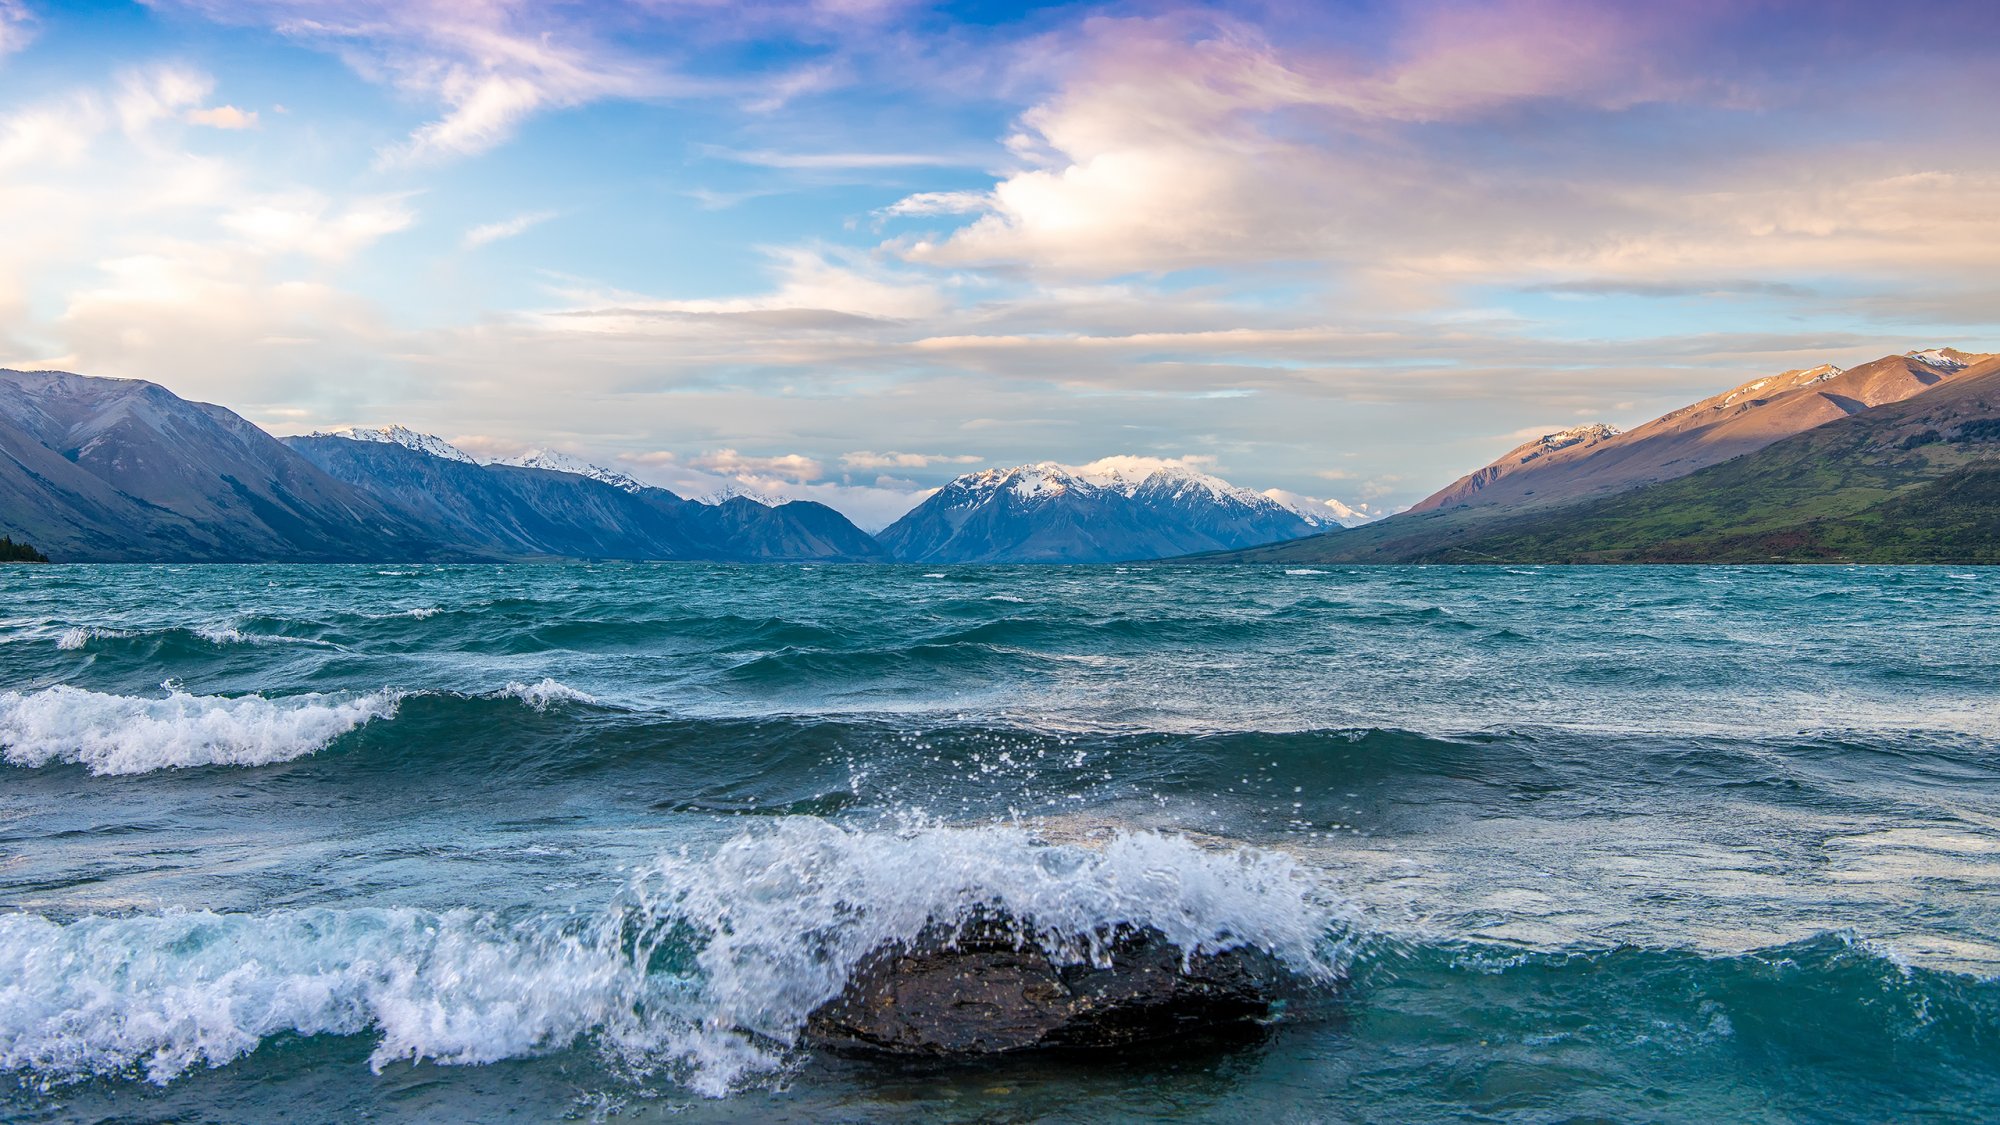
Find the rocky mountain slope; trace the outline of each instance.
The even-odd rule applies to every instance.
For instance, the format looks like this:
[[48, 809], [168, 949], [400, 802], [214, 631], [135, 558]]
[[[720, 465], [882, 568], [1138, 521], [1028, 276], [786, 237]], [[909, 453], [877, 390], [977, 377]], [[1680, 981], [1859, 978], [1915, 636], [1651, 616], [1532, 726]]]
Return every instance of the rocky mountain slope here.
[[1356, 531], [1221, 556], [1231, 561], [1491, 563], [1572, 562], [2000, 562], [2000, 364], [1990, 359], [1967, 363], [1955, 378], [1939, 380], [1920, 394], [1844, 416], [1697, 472], [1575, 504], [1447, 509], [1413, 513]]
[[1324, 518], [1303, 513], [1273, 499], [1179, 465], [1115, 457], [1080, 468], [1048, 462], [967, 474], [955, 479], [877, 536], [896, 560], [927, 563], [1085, 563], [1156, 559], [1195, 551], [1233, 548], [1308, 535], [1328, 525]]
[[390, 440], [322, 434], [286, 439], [289, 446], [331, 475], [358, 488], [464, 550], [504, 557], [551, 558], [690, 559], [729, 561], [881, 560], [885, 552], [868, 536], [830, 508], [808, 501], [769, 508], [742, 499], [718, 506], [699, 504], [563, 454], [540, 451], [515, 463], [480, 464], [439, 439], [397, 426], [362, 432], [391, 434]]
[[332, 478], [244, 419], [221, 407], [181, 399], [157, 384], [136, 380], [94, 378], [61, 372], [0, 370], [0, 531], [32, 543], [59, 561], [321, 561], [431, 558], [448, 552], [416, 526], [369, 495]]
[[1555, 433], [1530, 441], [1412, 506], [1412, 513], [1458, 507], [1569, 503], [1674, 478], [1746, 454], [1789, 436], [1874, 407], [1907, 399], [1948, 381], [1993, 368], [2000, 357], [1968, 354], [1951, 349], [1931, 349], [1883, 358], [1845, 371], [1829, 364], [1754, 380], [1670, 413], [1626, 432], [1601, 424]]

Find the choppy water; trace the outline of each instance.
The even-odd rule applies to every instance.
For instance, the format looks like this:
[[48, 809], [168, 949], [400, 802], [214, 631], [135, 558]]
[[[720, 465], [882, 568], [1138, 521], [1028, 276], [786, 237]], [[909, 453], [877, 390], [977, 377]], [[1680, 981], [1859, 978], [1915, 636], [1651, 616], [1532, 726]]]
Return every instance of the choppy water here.
[[[0, 567], [0, 1117], [23, 1120], [468, 1119], [1126, 1120], [1992, 1120], [2000, 1097], [2000, 574], [1939, 569], [1077, 569], [578, 565], [543, 567]], [[1277, 953], [1310, 996], [1261, 1042], [1230, 1049], [922, 1067], [817, 1057], [794, 1046], [799, 1023], [872, 945], [990, 900], [1035, 917], [1058, 948], [1114, 921], [1156, 925], [1190, 948], [1252, 943]]]

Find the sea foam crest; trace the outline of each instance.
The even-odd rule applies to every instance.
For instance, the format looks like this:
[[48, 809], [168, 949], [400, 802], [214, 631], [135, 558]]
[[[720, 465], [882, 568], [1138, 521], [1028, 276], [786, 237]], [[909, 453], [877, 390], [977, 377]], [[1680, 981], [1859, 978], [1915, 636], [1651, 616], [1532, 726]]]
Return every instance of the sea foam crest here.
[[0, 747], [8, 764], [34, 768], [56, 762], [79, 763], [99, 775], [139, 774], [167, 768], [216, 765], [256, 766], [293, 759], [313, 753], [370, 720], [392, 718], [403, 693], [388, 690], [354, 697], [314, 693], [286, 698], [197, 696], [172, 687], [164, 698], [142, 698], [98, 693], [63, 685], [30, 693], [0, 692]]
[[1337, 977], [1345, 951], [1326, 944], [1336, 922], [1352, 922], [1312, 874], [1287, 855], [1251, 848], [1209, 851], [1181, 837], [1144, 832], [1117, 834], [1100, 848], [1046, 844], [1017, 827], [937, 828], [907, 834], [847, 830], [811, 817], [780, 820], [771, 831], [741, 835], [707, 858], [668, 858], [635, 880], [629, 892], [650, 905], [649, 914], [676, 918], [706, 935], [699, 957], [704, 1038], [691, 1041], [694, 1089], [713, 1095], [780, 1060], [757, 1047], [759, 1041], [794, 1043], [810, 1013], [839, 994], [859, 960], [883, 945], [914, 940], [931, 923], [963, 923], [979, 912], [998, 909], [1025, 923], [1027, 935], [1061, 963], [1105, 962], [1112, 927], [1154, 927], [1188, 955], [1247, 947], [1263, 948], [1307, 980]]
[[57, 649], [64, 651], [77, 651], [85, 649], [93, 640], [126, 637], [132, 634], [121, 630], [97, 627], [72, 626], [66, 629], [58, 636]]
[[914, 937], [931, 919], [954, 920], [994, 905], [1032, 922], [1034, 939], [1066, 958], [1088, 958], [1105, 926], [1152, 925], [1189, 951], [1260, 945], [1309, 977], [1337, 973], [1328, 941], [1340, 913], [1290, 858], [1253, 849], [1210, 851], [1176, 837], [1140, 833], [1116, 836], [1100, 849], [1044, 844], [1012, 828], [935, 829], [909, 834], [851, 831], [811, 818], [788, 818], [700, 857], [672, 856], [638, 875], [595, 917], [545, 915], [509, 924], [484, 913], [389, 908], [288, 910], [261, 914], [190, 913], [56, 922], [32, 915], [0, 916], [0, 1065], [45, 1084], [135, 1072], [163, 1084], [194, 1066], [222, 1066], [278, 1034], [377, 1034], [374, 1067], [401, 1059], [471, 1064], [560, 1050], [586, 1039], [635, 1074], [665, 1070], [699, 1093], [717, 1097], [784, 1063], [809, 1012], [839, 993], [859, 958], [885, 942]]
[[518, 699], [539, 711], [544, 711], [554, 704], [568, 702], [588, 704], [597, 702], [595, 697], [550, 678], [545, 678], [538, 682], [531, 684], [518, 681], [509, 682], [498, 694], [502, 697]]

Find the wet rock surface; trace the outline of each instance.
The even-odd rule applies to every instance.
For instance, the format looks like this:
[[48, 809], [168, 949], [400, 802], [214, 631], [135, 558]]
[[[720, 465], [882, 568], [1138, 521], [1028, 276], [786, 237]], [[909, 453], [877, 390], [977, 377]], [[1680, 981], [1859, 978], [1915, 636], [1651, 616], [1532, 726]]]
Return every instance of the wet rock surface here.
[[986, 917], [955, 928], [932, 927], [911, 944], [880, 949], [858, 966], [843, 994], [814, 1011], [805, 1028], [808, 1044], [837, 1051], [946, 1058], [984, 1056], [1038, 1049], [1110, 1048], [1196, 1036], [1225, 1037], [1257, 1032], [1275, 1012], [1286, 973], [1272, 957], [1251, 949], [1188, 957], [1155, 929], [1124, 930], [1109, 936], [1109, 964], [1061, 964], [1005, 917]]

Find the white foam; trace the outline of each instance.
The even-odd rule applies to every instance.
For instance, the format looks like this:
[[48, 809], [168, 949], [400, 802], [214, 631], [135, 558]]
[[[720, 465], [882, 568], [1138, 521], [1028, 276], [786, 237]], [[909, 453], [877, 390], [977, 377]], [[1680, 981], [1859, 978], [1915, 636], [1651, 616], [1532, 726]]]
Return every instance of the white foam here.
[[0, 692], [0, 747], [8, 764], [33, 768], [56, 762], [82, 763], [97, 775], [131, 775], [169, 768], [215, 765], [255, 766], [294, 759], [320, 750], [339, 736], [371, 720], [391, 718], [403, 694], [389, 690], [358, 696], [311, 694], [283, 698], [195, 696], [173, 687], [165, 698], [141, 698], [99, 693], [62, 685], [31, 693]]
[[553, 704], [563, 702], [596, 703], [595, 697], [550, 678], [545, 678], [537, 683], [529, 684], [517, 681], [509, 682], [498, 694], [503, 697], [520, 699], [538, 711], [544, 711]]
[[1261, 947], [1306, 977], [1330, 977], [1341, 968], [1323, 943], [1339, 912], [1314, 877], [1289, 856], [1253, 849], [1209, 852], [1180, 837], [1147, 833], [1117, 834], [1100, 849], [1043, 844], [1018, 827], [938, 828], [907, 834], [849, 831], [816, 819], [800, 817], [781, 820], [769, 831], [738, 836], [711, 857], [666, 859], [635, 883], [634, 893], [653, 903], [666, 903], [709, 936], [700, 956], [704, 1024], [738, 1039], [729, 1044], [714, 1035], [694, 1046], [692, 1086], [711, 1096], [780, 1061], [739, 1036], [744, 1029], [781, 1044], [795, 1041], [807, 1015], [840, 992], [857, 961], [880, 945], [914, 939], [933, 920], [959, 921], [981, 907], [997, 907], [1032, 923], [1035, 940], [1061, 961], [1105, 961], [1104, 928], [1121, 923], [1154, 927], [1188, 954]]
[[1289, 576], [1305, 576], [1322, 575], [1327, 572], [1321, 570], [1308, 568], [1296, 568], [1294, 569], [1287, 569], [1283, 572]]
[[205, 625], [192, 630], [196, 636], [212, 644], [221, 645], [243, 644], [262, 645], [272, 644], [283, 645], [304, 645], [322, 647], [334, 647], [327, 642], [315, 639], [271, 634], [246, 633], [233, 625]]
[[[1260, 946], [1309, 976], [1338, 972], [1328, 942], [1337, 908], [1289, 857], [1255, 850], [1206, 850], [1180, 838], [1141, 833], [1114, 837], [1100, 849], [1044, 844], [1012, 828], [934, 829], [904, 834], [849, 831], [812, 818], [787, 818], [702, 856], [671, 856], [639, 875], [596, 917], [541, 916], [514, 924], [474, 912], [380, 908], [221, 915], [205, 912], [56, 922], [33, 915], [0, 916], [0, 1069], [22, 1071], [43, 1083], [136, 1072], [163, 1084], [195, 1066], [219, 1066], [246, 1055], [273, 1034], [375, 1034], [374, 1068], [402, 1059], [475, 1064], [563, 1049], [587, 1037], [617, 1063], [648, 1074], [664, 1069], [698, 1092], [719, 1097], [784, 1064], [808, 1013], [839, 993], [857, 960], [886, 941], [915, 937], [931, 919], [955, 920], [982, 906], [1000, 906], [1035, 923], [1035, 940], [1066, 960], [1103, 956], [1095, 935], [1114, 923], [1155, 926], [1188, 951]], [[669, 942], [699, 947], [687, 975], [651, 968]]]
[[108, 639], [128, 636], [132, 634], [119, 630], [93, 627], [69, 627], [58, 637], [57, 646], [60, 651], [78, 651], [87, 647], [91, 641], [99, 639]]

